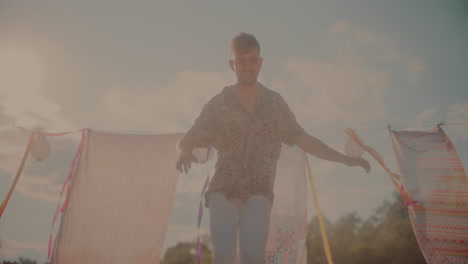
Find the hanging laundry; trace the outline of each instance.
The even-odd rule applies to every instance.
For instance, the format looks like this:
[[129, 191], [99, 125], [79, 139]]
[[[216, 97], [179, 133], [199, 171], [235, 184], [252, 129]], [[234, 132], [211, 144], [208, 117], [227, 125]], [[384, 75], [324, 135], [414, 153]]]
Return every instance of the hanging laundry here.
[[378, 153], [370, 147], [364, 144], [352, 130], [348, 129], [347, 133], [372, 156], [376, 159], [390, 176], [395, 186], [401, 193], [408, 209], [413, 229], [421, 250], [427, 262], [432, 264], [451, 263], [468, 263], [468, 181], [461, 161], [452, 142], [439, 125], [431, 131], [426, 132], [414, 131], [394, 131], [389, 128], [396, 158], [400, 171], [400, 175], [394, 173], [387, 167]]

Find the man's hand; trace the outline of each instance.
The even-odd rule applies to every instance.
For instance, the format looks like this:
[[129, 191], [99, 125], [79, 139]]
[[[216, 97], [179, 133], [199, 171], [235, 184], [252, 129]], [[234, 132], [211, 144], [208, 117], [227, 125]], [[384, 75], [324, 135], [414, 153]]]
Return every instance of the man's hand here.
[[185, 173], [188, 173], [188, 170], [191, 169], [191, 163], [193, 162], [197, 162], [197, 160], [195, 156], [191, 153], [185, 152], [181, 152], [178, 158], [176, 165], [177, 171], [178, 169], [181, 173], [183, 168]]
[[348, 166], [355, 167], [355, 166], [359, 166], [362, 167], [368, 174], [371, 170], [370, 165], [368, 161], [360, 157], [350, 157], [349, 160]]

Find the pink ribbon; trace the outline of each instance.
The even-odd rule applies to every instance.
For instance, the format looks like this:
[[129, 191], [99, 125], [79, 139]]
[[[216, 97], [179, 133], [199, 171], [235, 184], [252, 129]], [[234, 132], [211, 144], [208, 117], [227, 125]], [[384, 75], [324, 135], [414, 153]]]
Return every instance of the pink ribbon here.
[[51, 250], [52, 244], [52, 235], [51, 233], [49, 237], [48, 248], [48, 258], [50, 259]]
[[[48, 245], [48, 260], [50, 260], [52, 246], [53, 244], [52, 237], [52, 233], [53, 227], [55, 223], [59, 213], [63, 213], [68, 203], [68, 195], [70, 191], [70, 183], [75, 171], [77, 161], [83, 149], [87, 133], [90, 129], [82, 129], [78, 131], [82, 133], [80, 142], [77, 150], [71, 164], [70, 170], [67, 177], [64, 182], [60, 194], [60, 198], [61, 198], [66, 186], [67, 187], [66, 196], [64, 201], [62, 205], [58, 204], [52, 221], [51, 228]], [[50, 133], [38, 132], [41, 134], [47, 136], [61, 136], [73, 133], [75, 132]], [[25, 129], [20, 127], [18, 128]]]
[[60, 208], [60, 202], [57, 206], [55, 213], [53, 218], [52, 225], [53, 226], [57, 218]]
[[[86, 133], [87, 129], [83, 129], [79, 131], [83, 132], [82, 133], [82, 136], [76, 153], [72, 161], [70, 170], [68, 175], [64, 183], [63, 184], [60, 195], [61, 198], [63, 193], [63, 192], [66, 186], [68, 186], [68, 185], [71, 180], [73, 174], [75, 170], [77, 160], [82, 150], [84, 144], [84, 140], [86, 136]], [[58, 133], [57, 135], [64, 135], [69, 133], [70, 132], [66, 132], [62, 133]]]
[[407, 206], [413, 205], [419, 202], [416, 200], [414, 201], [408, 202], [406, 200], [404, 204], [407, 208]]

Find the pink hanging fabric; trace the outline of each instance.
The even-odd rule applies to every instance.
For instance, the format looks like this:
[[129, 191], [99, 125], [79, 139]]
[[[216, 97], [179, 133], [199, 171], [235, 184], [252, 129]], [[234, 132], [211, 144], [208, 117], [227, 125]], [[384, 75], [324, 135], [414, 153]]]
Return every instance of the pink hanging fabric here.
[[177, 157], [176, 145], [183, 134], [151, 135], [132, 135], [89, 131], [87, 139], [79, 160], [61, 219], [60, 226], [52, 252], [50, 263], [97, 263], [159, 263], [177, 181], [179, 175], [175, 168], [175, 161]]
[[463, 166], [451, 141], [442, 128], [438, 127], [432, 131], [428, 132], [404, 131], [396, 131], [390, 130], [395, 154], [401, 174], [401, 181], [406, 191], [413, 201], [407, 204], [412, 225], [419, 244], [427, 263], [435, 264], [444, 263], [455, 263], [459, 264], [468, 263], [468, 181]]

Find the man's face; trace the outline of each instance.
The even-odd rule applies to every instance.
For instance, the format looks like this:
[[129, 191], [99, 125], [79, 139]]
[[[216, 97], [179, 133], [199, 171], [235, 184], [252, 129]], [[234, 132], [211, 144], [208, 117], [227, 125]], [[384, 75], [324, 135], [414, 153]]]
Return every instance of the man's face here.
[[250, 85], [256, 83], [262, 64], [263, 60], [259, 55], [258, 48], [253, 48], [245, 52], [239, 54], [239, 53], [234, 52], [234, 58], [230, 62], [231, 67], [235, 71], [237, 78], [238, 83], [245, 85]]

